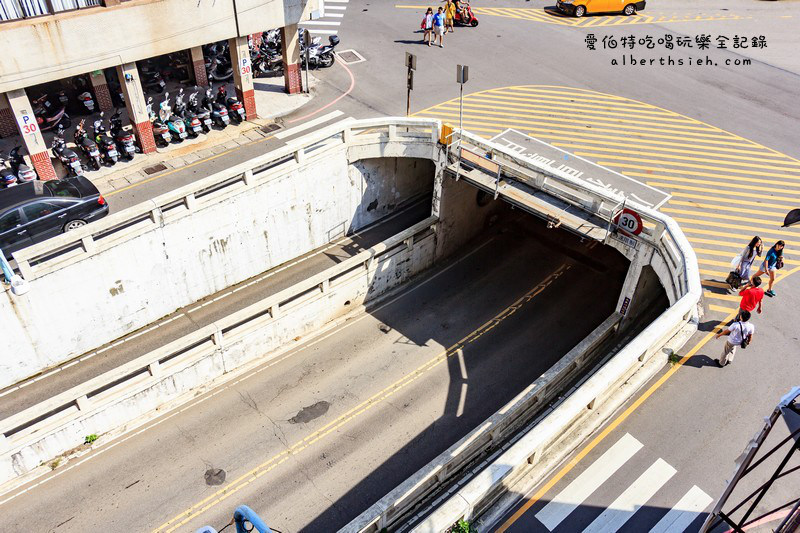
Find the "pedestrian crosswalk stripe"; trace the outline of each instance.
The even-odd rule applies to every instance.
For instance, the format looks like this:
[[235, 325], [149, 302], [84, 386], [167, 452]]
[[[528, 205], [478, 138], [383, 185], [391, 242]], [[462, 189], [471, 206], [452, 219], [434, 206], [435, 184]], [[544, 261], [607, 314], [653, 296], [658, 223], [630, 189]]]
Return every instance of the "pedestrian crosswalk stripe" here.
[[[785, 196], [779, 196], [754, 193], [748, 190], [744, 191], [736, 190], [722, 190], [718, 188], [697, 187], [680, 184], [669, 184], [653, 181], [647, 183], [657, 188], [662, 187], [668, 187], [677, 190], [671, 194], [675, 197], [695, 197], [708, 198], [708, 194], [700, 195], [694, 195], [688, 196], [692, 193], [685, 193], [679, 192], [685, 190], [715, 194], [721, 193], [727, 196], [732, 196], [740, 198], [747, 198], [766, 199], [780, 201], [791, 202], [793, 206], [800, 202], [800, 198], [793, 198]], [[800, 195], [800, 187], [797, 193], [793, 193]]]
[[677, 471], [660, 457], [584, 530], [584, 533], [614, 533], [618, 530], [671, 478]]
[[[785, 161], [778, 159], [767, 159], [777, 157], [773, 154], [765, 152], [755, 152], [760, 157], [751, 157], [736, 155], [740, 152], [736, 149], [735, 153], [727, 154], [721, 153], [716, 155], [725, 159], [717, 159], [717, 162], [728, 164], [740, 164], [745, 165], [744, 161], [772, 165], [783, 165], [800, 169], [800, 163], [792, 161]], [[709, 155], [705, 151], [695, 151], [688, 149], [675, 150], [665, 149], [661, 149], [662, 152], [672, 152], [685, 155], [670, 155], [671, 159], [690, 161], [707, 161], [707, 158], [699, 157], [691, 157], [691, 154], [698, 155]], [[650, 153], [638, 150], [627, 150], [621, 147], [612, 147], [594, 146], [589, 149], [594, 153], [601, 152], [608, 152], [616, 154], [645, 155], [651, 155]], [[795, 170], [791, 168], [787, 170]]]
[[[464, 96], [464, 128], [489, 137], [510, 127], [672, 194], [672, 198], [662, 209], [679, 223], [697, 250], [701, 264], [700, 273], [703, 280], [724, 280], [730, 268], [725, 262], [741, 250], [754, 234], [761, 236], [767, 246], [782, 238], [790, 249], [800, 246], [800, 234], [796, 230], [780, 228], [784, 215], [791, 209], [800, 206], [800, 160], [736, 134], [661, 107], [615, 95], [580, 88], [538, 85], [493, 88]], [[457, 124], [459, 117], [458, 99], [452, 99], [415, 114]], [[713, 242], [700, 242], [692, 238], [706, 239]]]
[[709, 299], [715, 299], [729, 301], [738, 303], [741, 299], [741, 297], [737, 295], [728, 294], [720, 293], [716, 293], [709, 291], [704, 291], [703, 294], [704, 298]]
[[[741, 205], [747, 205], [740, 202], [735, 205], [724, 205], [725, 201], [720, 205], [700, 202], [684, 201], [672, 201], [672, 205], [686, 206], [695, 208], [708, 209], [716, 209], [722, 211], [729, 211], [735, 213], [742, 213], [760, 215], [766, 217], [773, 217], [780, 221], [784, 220], [784, 215], [778, 211], [768, 210], [763, 208], [759, 209], [754, 209], [743, 207]], [[786, 211], [793, 209], [793, 207], [788, 207]], [[759, 205], [755, 201], [750, 204]], [[735, 199], [730, 202], [736, 202]]]
[[[668, 213], [684, 214], [689, 215], [695, 215], [715, 219], [731, 220], [731, 215], [708, 212], [697, 213], [696, 210], [668, 208], [662, 208], [663, 212]], [[768, 225], [776, 223], [765, 219], [759, 218], [736, 216], [736, 222], [751, 222], [755, 224], [761, 224]], [[800, 230], [783, 228], [781, 231], [800, 237]], [[766, 213], [762, 216], [766, 216], [783, 219], [780, 215], [771, 213]]]
[[[730, 203], [735, 204], [739, 206], [743, 205], [760, 207], [762, 209], [772, 208], [779, 211], [784, 210], [787, 212], [795, 208], [800, 202], [796, 201], [792, 203], [780, 204], [773, 203], [747, 200], [743, 200], [740, 196], [752, 197], [745, 193], [737, 193], [737, 197], [729, 198], [721, 196], [716, 199], [717, 202]], [[701, 200], [705, 200], [709, 197], [705, 195], [698, 195], [675, 192], [673, 194], [673, 205], [687, 205], [697, 207], [703, 207], [715, 204], [706, 204], [700, 202], [676, 200], [675, 198], [693, 198]], [[766, 195], [761, 197], [769, 198]], [[726, 190], [724, 194], [729, 194]]]
[[[726, 186], [717, 181], [694, 179], [690, 178], [661, 175], [642, 174], [642, 176], [662, 180], [686, 183], [694, 183], [707, 185]], [[727, 187], [731, 188], [736, 187], [740, 187], [739, 190], [746, 191], [755, 190], [753, 191], [775, 192], [783, 194], [793, 194], [797, 189], [786, 188], [770, 187], [749, 184], [745, 187], [737, 184], [728, 184]], [[634, 173], [625, 173], [629, 175]], [[743, 177], [742, 181], [746, 181]], [[664, 187], [669, 187], [669, 184]]]
[[559, 493], [534, 516], [551, 531], [555, 528], [623, 465], [644, 446], [638, 440], [627, 433]]
[[685, 531], [707, 506], [713, 501], [712, 497], [707, 494], [698, 487], [694, 485], [679, 501], [650, 531], [650, 533], [676, 533]]

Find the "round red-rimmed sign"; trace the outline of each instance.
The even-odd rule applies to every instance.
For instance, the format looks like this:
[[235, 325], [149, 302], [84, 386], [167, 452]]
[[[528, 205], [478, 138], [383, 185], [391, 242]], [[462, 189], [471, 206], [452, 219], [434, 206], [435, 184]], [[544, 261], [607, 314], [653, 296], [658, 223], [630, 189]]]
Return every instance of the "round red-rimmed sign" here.
[[635, 235], [640, 234], [643, 229], [643, 223], [639, 214], [631, 209], [625, 208], [614, 218], [614, 222], [622, 232]]

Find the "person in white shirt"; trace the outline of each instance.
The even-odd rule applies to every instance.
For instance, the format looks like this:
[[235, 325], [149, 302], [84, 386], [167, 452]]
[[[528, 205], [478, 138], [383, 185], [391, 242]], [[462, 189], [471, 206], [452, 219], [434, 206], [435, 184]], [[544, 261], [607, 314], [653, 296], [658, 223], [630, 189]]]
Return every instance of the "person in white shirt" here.
[[724, 346], [722, 356], [716, 360], [718, 366], [723, 367], [732, 362], [735, 356], [736, 348], [742, 345], [743, 340], [747, 339], [746, 347], [752, 340], [755, 328], [749, 321], [751, 315], [749, 311], [742, 310], [740, 314], [740, 319], [716, 334], [716, 338], [723, 336], [728, 336]]

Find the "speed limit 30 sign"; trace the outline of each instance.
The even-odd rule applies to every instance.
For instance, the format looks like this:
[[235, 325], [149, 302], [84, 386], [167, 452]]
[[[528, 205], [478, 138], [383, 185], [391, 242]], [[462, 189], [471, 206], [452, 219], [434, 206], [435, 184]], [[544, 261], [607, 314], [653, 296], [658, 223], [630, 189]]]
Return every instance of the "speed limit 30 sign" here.
[[626, 234], [636, 235], [640, 234], [643, 229], [643, 223], [639, 214], [631, 209], [625, 208], [614, 217], [614, 222], [621, 231]]

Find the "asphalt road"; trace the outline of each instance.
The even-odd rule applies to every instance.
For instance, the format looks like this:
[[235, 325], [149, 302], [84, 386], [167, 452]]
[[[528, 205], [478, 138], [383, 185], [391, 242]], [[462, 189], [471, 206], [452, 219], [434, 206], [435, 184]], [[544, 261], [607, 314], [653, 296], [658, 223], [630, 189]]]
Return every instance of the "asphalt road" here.
[[[512, 220], [496, 225], [465, 246], [460, 255], [409, 286], [407, 291], [337, 330], [302, 346], [276, 363], [256, 369], [243, 378], [194, 400], [186, 408], [165, 416], [120, 442], [100, 445], [92, 453], [49, 474], [34, 489], [2, 504], [4, 530], [86, 531], [94, 528], [141, 531], [152, 529], [190, 531], [204, 524], [225, 525], [237, 503], [247, 503], [279, 531], [335, 531], [505, 404], [612, 313], [628, 265], [614, 250], [589, 250], [572, 236], [558, 234], [524, 214]], [[462, 358], [451, 346], [464, 343]]]
[[[770, 242], [785, 237], [789, 261], [800, 241], [797, 231], [778, 229], [784, 212], [800, 205], [800, 150], [796, 141], [799, 61], [796, 56], [796, 23], [800, 10], [798, 2], [712, 1], [701, 4], [687, 1], [650, 2], [641, 18], [589, 17], [575, 25], [545, 14], [549, 1], [483, 0], [479, 28], [460, 28], [446, 37], [444, 49], [420, 46], [419, 22], [424, 5], [403, 9], [397, 3], [350, 0], [340, 28], [341, 49], [355, 48], [367, 61], [346, 67], [339, 64], [320, 74], [319, 93], [310, 106], [286, 118], [287, 127], [336, 110], [344, 116], [364, 117], [405, 114], [405, 51], [418, 54], [411, 112], [457, 122], [455, 64], [470, 65], [465, 126], [489, 137], [511, 126], [631, 176], [674, 195], [663, 209], [678, 220], [698, 252], [705, 294], [702, 328], [681, 353], [689, 357], [684, 364], [664, 370], [670, 376], [618, 424], [569, 471], [558, 471], [520, 523], [538, 527], [535, 514], [627, 433], [643, 446], [559, 530], [587, 527], [654, 463], [660, 473], [676, 470], [646, 504], [650, 510], [625, 526], [652, 524], [695, 486], [715, 499], [745, 443], [789, 385], [800, 383], [794, 315], [800, 290], [795, 276], [785, 277], [756, 328], [765, 335], [725, 371], [710, 366], [720, 342], [703, 343], [706, 335], [738, 305], [721, 287], [729, 260], [754, 233]], [[3, 507], [11, 508], [9, 523], [19, 525], [35, 516], [45, 530], [71, 518], [59, 531], [95, 523], [120, 529], [145, 515], [156, 527], [210, 491], [201, 474], [212, 466], [243, 472], [273, 456], [275, 439], [269, 422], [247, 439], [256, 422], [220, 429], [218, 419], [201, 414], [215, 401], [184, 411], [188, 438], [167, 422], [99, 456], [105, 466], [77, 467]], [[325, 530], [320, 521], [335, 515], [334, 524], [387, 491], [369, 483], [380, 477], [389, 488], [404, 478], [390, 459], [431, 433], [422, 429], [446, 427], [425, 408], [453, 404], [452, 372], [441, 382], [418, 380], [433, 404], [393, 401], [372, 412], [369, 420], [310, 459], [291, 458], [306, 469], [283, 473], [281, 465], [257, 483], [200, 517], [220, 528], [237, 501], [248, 501], [283, 531], [296, 529]], [[602, 49], [602, 37], [658, 38], [666, 34], [694, 39], [698, 35], [765, 37], [768, 47], [721, 50], [635, 48], [626, 52], [645, 59], [710, 57], [716, 66], [610, 65], [622, 57], [621, 49]], [[137, 202], [262, 151], [267, 142], [153, 180], [118, 196], [120, 202]], [[365, 396], [339, 385], [309, 386], [310, 398], [283, 391], [269, 416], [280, 421], [321, 400], [345, 408]], [[456, 419], [465, 426], [447, 426], [454, 440], [481, 417], [467, 418], [483, 406], [478, 402]], [[256, 404], [263, 412], [271, 397], [263, 388], [281, 389], [277, 382], [263, 382]], [[393, 417], [410, 408], [417, 425], [400, 428]], [[246, 412], [245, 399], [229, 390], [230, 405]], [[438, 315], [459, 318], [468, 309], [444, 307]], [[391, 426], [387, 441], [368, 434], [381, 426]], [[167, 465], [144, 453], [158, 449], [170, 459]], [[558, 309], [574, 296], [564, 288], [559, 294]], [[585, 47], [589, 33], [598, 38], [597, 51]], [[366, 332], [377, 328], [372, 316], [362, 321]], [[724, 65], [725, 60], [747, 59], [751, 65]], [[279, 422], [282, 430], [297, 430], [298, 425]], [[493, 331], [491, 341], [512, 342]], [[423, 455], [406, 454], [418, 463], [424, 464]], [[513, 276], [503, 278], [521, 292]], [[359, 398], [338, 400], [351, 392]], [[382, 388], [369, 381], [370, 392]], [[376, 448], [388, 454], [378, 459]], [[297, 494], [307, 495], [300, 506]]]

